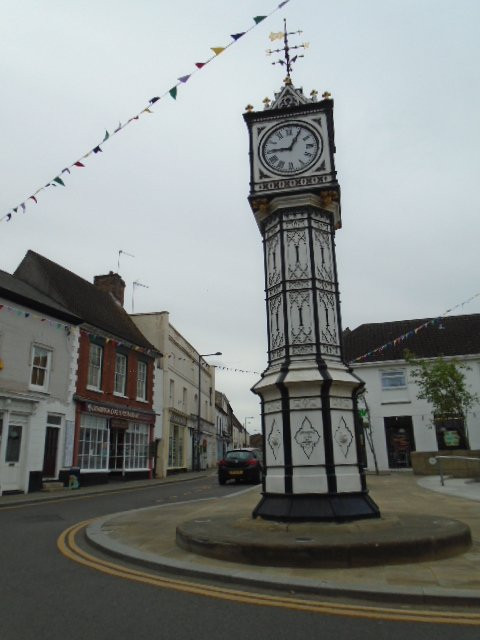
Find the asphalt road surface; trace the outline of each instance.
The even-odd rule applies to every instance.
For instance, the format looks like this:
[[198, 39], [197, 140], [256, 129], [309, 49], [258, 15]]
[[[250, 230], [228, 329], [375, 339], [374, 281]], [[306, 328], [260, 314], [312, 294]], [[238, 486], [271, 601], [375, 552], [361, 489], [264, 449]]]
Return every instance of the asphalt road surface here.
[[253, 638], [265, 640], [307, 640], [316, 638], [339, 640], [417, 640], [479, 640], [480, 627], [365, 619], [299, 611], [286, 607], [257, 606], [230, 600], [226, 601], [137, 582], [99, 572], [71, 561], [60, 553], [56, 542], [62, 531], [81, 521], [115, 512], [175, 502], [227, 495], [242, 489], [234, 485], [219, 486], [214, 475], [199, 479], [107, 494], [78, 497], [68, 496], [63, 500], [0, 508], [0, 640], [171, 640], [243, 640]]

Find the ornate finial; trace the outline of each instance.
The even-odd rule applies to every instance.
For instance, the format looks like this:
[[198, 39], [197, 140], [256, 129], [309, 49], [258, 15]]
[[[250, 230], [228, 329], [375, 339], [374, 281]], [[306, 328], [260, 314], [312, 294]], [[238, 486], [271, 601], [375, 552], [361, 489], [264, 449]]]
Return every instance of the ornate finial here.
[[314, 89], [310, 92], [310, 95], [312, 102], [316, 102], [318, 93], [318, 91]]
[[245, 108], [246, 112], [250, 112], [254, 111], [254, 107], [250, 104], [248, 104]]
[[265, 97], [263, 100], [264, 108], [267, 109], [268, 109], [269, 105], [270, 105], [271, 101], [268, 97]]
[[322, 94], [322, 98], [324, 98], [326, 100], [330, 99], [332, 94], [327, 91], [326, 91]]
[[301, 30], [290, 32], [287, 31], [286, 21], [284, 18], [284, 31], [282, 32], [271, 33], [269, 37], [271, 41], [277, 40], [283, 38], [284, 46], [278, 49], [273, 50], [269, 49], [265, 52], [269, 55], [276, 53], [283, 53], [284, 58], [276, 61], [271, 64], [279, 64], [286, 67], [287, 75], [285, 80], [285, 84], [292, 84], [290, 77], [292, 69], [292, 65], [297, 61], [297, 59], [305, 55], [298, 53], [291, 58], [289, 53], [293, 50], [308, 48], [309, 43], [303, 43], [299, 45], [290, 46], [288, 42], [288, 36], [291, 35], [302, 34]]

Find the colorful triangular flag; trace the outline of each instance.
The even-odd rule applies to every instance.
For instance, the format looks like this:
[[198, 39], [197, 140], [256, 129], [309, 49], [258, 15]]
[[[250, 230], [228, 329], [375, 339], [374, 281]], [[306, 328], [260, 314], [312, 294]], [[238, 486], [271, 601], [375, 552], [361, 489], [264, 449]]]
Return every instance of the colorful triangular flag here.
[[236, 41], [244, 35], [245, 35], [245, 32], [239, 32], [241, 33], [231, 34], [232, 39]]
[[65, 184], [63, 180], [60, 177], [56, 176], [58, 177], [54, 178], [54, 182], [63, 186], [65, 186]]
[[96, 153], [102, 152], [102, 150], [100, 146], [95, 147], [92, 151], [94, 152], [92, 153], [98, 154]]
[[169, 91], [170, 96], [174, 99], [176, 99], [177, 95], [177, 88], [178, 87], [174, 86]]
[[197, 62], [196, 64], [195, 62], [195, 66], [199, 69], [203, 68], [206, 64], [206, 63]]
[[105, 142], [110, 136], [110, 135], [108, 131], [109, 130], [106, 130], [105, 135], [103, 142]]
[[149, 100], [150, 104], [153, 104], [159, 100], [160, 100], [160, 97], [156, 96], [157, 97], [154, 97]]
[[74, 166], [81, 167], [85, 167], [85, 166], [82, 162], [78, 161], [74, 163]]
[[252, 19], [254, 20], [256, 24], [258, 24], [265, 19], [266, 19], [267, 16], [257, 16]]
[[186, 83], [191, 76], [191, 74], [187, 74], [189, 75], [182, 76], [178, 78], [179, 81], [183, 83]]
[[216, 54], [214, 55], [219, 55], [221, 53], [225, 50], [225, 47], [211, 47], [211, 50]]

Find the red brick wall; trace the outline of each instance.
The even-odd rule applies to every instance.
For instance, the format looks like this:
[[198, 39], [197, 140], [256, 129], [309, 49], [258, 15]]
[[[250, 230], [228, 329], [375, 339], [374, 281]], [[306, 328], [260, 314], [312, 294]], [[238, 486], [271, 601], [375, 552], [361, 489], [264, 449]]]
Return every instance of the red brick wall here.
[[[145, 354], [122, 346], [120, 351], [127, 356], [127, 374], [126, 397], [113, 394], [114, 388], [115, 358], [117, 350], [117, 342], [112, 339], [107, 339], [102, 343], [103, 349], [103, 358], [101, 392], [87, 388], [90, 339], [89, 333], [81, 332], [77, 368], [77, 394], [83, 398], [95, 402], [112, 404], [133, 409], [152, 410], [153, 390], [154, 358]], [[147, 401], [139, 401], [136, 398], [137, 364], [139, 359], [147, 362]], [[74, 449], [74, 466], [78, 461], [78, 454], [80, 427], [81, 406], [77, 403], [76, 410]], [[153, 441], [153, 424], [150, 433], [150, 441]]]
[[[87, 388], [89, 354], [90, 338], [88, 334], [81, 332], [78, 363], [77, 394], [93, 401], [111, 403], [141, 409], [152, 409], [154, 360], [151, 356], [122, 346], [121, 352], [127, 356], [127, 377], [126, 398], [114, 394], [114, 383], [115, 361], [117, 349], [117, 344], [113, 339], [103, 342], [103, 361], [101, 389], [102, 393]], [[137, 364], [139, 359], [147, 363], [147, 402], [136, 400]]]

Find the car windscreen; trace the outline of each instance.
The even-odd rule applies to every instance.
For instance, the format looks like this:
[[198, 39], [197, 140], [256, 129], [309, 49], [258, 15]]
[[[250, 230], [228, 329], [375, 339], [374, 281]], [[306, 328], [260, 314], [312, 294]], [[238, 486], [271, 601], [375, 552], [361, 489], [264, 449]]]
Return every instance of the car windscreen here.
[[245, 451], [229, 451], [231, 452], [227, 452], [226, 457], [227, 460], [235, 460], [244, 461], [249, 459], [253, 456], [251, 452]]

